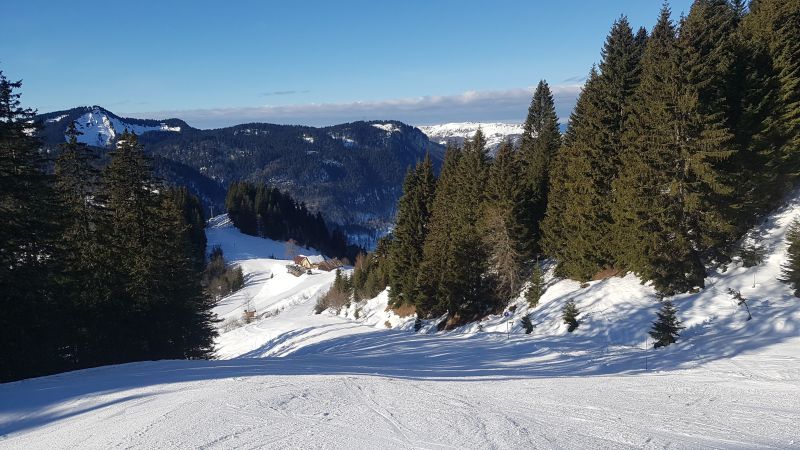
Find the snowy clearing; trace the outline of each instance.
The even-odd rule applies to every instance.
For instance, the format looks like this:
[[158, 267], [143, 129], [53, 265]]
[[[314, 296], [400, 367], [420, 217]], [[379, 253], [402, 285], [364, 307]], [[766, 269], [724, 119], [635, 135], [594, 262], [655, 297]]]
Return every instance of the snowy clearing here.
[[[297, 249], [282, 243], [242, 235], [221, 217], [210, 222], [208, 246], [221, 245], [227, 259], [243, 265], [247, 287], [219, 303], [216, 311], [221, 318], [239, 317], [243, 299], [252, 298], [260, 318], [255, 322], [221, 334], [217, 341], [219, 360], [145, 362], [92, 369], [0, 385], [0, 448], [107, 448], [111, 447], [302, 448], [746, 448], [757, 447], [800, 448], [800, 302], [778, 278], [785, 253], [784, 236], [790, 220], [800, 212], [800, 199], [795, 199], [758, 228], [769, 257], [755, 268], [730, 267], [709, 277], [704, 291], [673, 298], [686, 327], [678, 344], [656, 351], [649, 348], [646, 334], [657, 308], [653, 291], [632, 276], [592, 282], [583, 288], [573, 281], [553, 280], [539, 305], [530, 311], [521, 299], [510, 317], [496, 316], [447, 333], [409, 333], [414, 318], [400, 318], [385, 310], [386, 294], [337, 313], [312, 314], [314, 304], [333, 281], [333, 274], [319, 272], [294, 278], [284, 270], [293, 251], [314, 253], [313, 249]], [[581, 310], [581, 326], [571, 334], [560, 321], [560, 308], [573, 298]], [[754, 317], [750, 322], [726, 292], [732, 287], [747, 297]], [[530, 336], [522, 333], [518, 318], [529, 313], [536, 328]]]

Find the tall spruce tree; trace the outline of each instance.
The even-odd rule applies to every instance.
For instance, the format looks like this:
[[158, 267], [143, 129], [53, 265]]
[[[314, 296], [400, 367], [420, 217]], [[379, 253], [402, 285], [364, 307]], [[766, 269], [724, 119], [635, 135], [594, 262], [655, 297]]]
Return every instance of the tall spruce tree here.
[[399, 201], [396, 225], [393, 231], [393, 238], [390, 253], [390, 303], [394, 306], [400, 306], [404, 304], [413, 304], [416, 296], [416, 285], [420, 266], [423, 254], [423, 248], [428, 229], [435, 191], [436, 181], [430, 156], [426, 155], [424, 160], [408, 171], [404, 184], [402, 196]]
[[547, 211], [542, 224], [542, 245], [544, 253], [557, 260], [556, 274], [580, 280], [587, 280], [609, 263], [610, 258], [602, 256], [608, 254], [608, 234], [609, 223], [597, 216], [606, 208], [607, 198], [596, 188], [607, 181], [598, 179], [599, 175], [595, 162], [601, 155], [591, 152], [588, 142], [600, 135], [594, 118], [600, 98], [598, 83], [599, 74], [592, 68], [571, 117], [564, 145], [552, 163]]
[[64, 329], [59, 317], [68, 310], [57, 293], [57, 279], [60, 271], [56, 238], [60, 232], [57, 221], [59, 214], [51, 177], [43, 171], [43, 160], [39, 151], [40, 144], [30, 131], [35, 131], [34, 111], [21, 106], [20, 95], [21, 82], [11, 82], [0, 70], [0, 217], [0, 311], [0, 381], [5, 381], [49, 373], [65, 368]]
[[61, 153], [56, 161], [55, 170], [55, 185], [62, 212], [62, 227], [59, 241], [64, 269], [64, 276], [62, 280], [63, 298], [69, 304], [70, 314], [65, 315], [63, 320], [68, 324], [70, 335], [67, 341], [71, 348], [70, 357], [73, 364], [77, 367], [94, 365], [102, 362], [96, 355], [97, 349], [103, 345], [98, 325], [103, 320], [102, 313], [103, 305], [109, 300], [111, 293], [109, 287], [114, 280], [109, 277], [113, 270], [108, 264], [109, 248], [104, 244], [104, 237], [109, 229], [106, 210], [99, 192], [99, 159], [92, 149], [78, 141], [80, 134], [73, 123], [69, 123], [66, 134], [67, 142], [61, 145]]
[[520, 177], [522, 188], [521, 197], [515, 208], [522, 210], [515, 213], [521, 220], [517, 243], [523, 258], [530, 259], [540, 251], [540, 223], [544, 216], [547, 206], [550, 165], [561, 144], [561, 136], [553, 96], [546, 81], [541, 80], [538, 84], [533, 96], [525, 123], [520, 146], [520, 158], [522, 162]]
[[[800, 85], [800, 3], [796, 1], [772, 0], [751, 0], [750, 5], [750, 12], [743, 21], [744, 36], [747, 42], [761, 49], [769, 55], [769, 62], [776, 75], [778, 86], [777, 98], [774, 105], [767, 109], [773, 111], [774, 133], [770, 133], [767, 141], [772, 147], [774, 154], [770, 161], [769, 170], [780, 174], [772, 191], [780, 194], [792, 186], [800, 173]], [[759, 66], [762, 70], [765, 62], [761, 60]], [[754, 98], [758, 100], [758, 93], [754, 93]]]
[[731, 154], [729, 133], [713, 114], [705, 114], [700, 104], [698, 89], [686, 82], [691, 69], [683, 61], [690, 61], [679, 45], [669, 9], [665, 5], [650, 37], [643, 57], [641, 83], [636, 93], [631, 114], [627, 123], [621, 173], [614, 186], [615, 210], [615, 235], [618, 243], [618, 255], [622, 266], [639, 274], [645, 280], [652, 280], [656, 289], [665, 294], [684, 292], [696, 286], [703, 286], [705, 274], [702, 255], [719, 244], [730, 228], [718, 205], [731, 191], [716, 165]]
[[558, 274], [581, 280], [588, 280], [597, 272], [616, 265], [616, 243], [612, 238], [612, 182], [617, 176], [623, 147], [622, 136], [625, 124], [631, 111], [631, 98], [639, 82], [641, 45], [644, 36], [635, 37], [626, 18], [622, 17], [614, 23], [603, 48], [599, 72], [593, 69], [581, 94], [570, 124], [565, 148], [550, 187], [557, 192], [551, 199], [556, 202], [543, 224], [545, 237], [543, 243], [546, 253], [558, 259]]
[[448, 310], [447, 292], [443, 288], [443, 281], [456, 271], [455, 262], [452, 257], [452, 242], [450, 238], [456, 227], [455, 215], [452, 207], [458, 187], [456, 183], [456, 174], [463, 151], [456, 147], [448, 145], [444, 157], [442, 168], [437, 182], [435, 195], [432, 205], [428, 232], [423, 247], [423, 255], [416, 283], [417, 291], [415, 302], [416, 309], [419, 316], [424, 318], [441, 315]]
[[497, 297], [507, 301], [520, 289], [523, 279], [523, 267], [525, 260], [525, 246], [522, 240], [526, 234], [524, 211], [519, 206], [523, 199], [523, 190], [520, 182], [521, 164], [510, 141], [505, 141], [499, 148], [489, 169], [480, 227], [480, 231], [488, 254], [488, 261], [490, 270], [497, 280]]
[[187, 223], [176, 203], [153, 177], [150, 163], [135, 135], [127, 132], [120, 136], [110, 162], [103, 174], [103, 187], [114, 226], [109, 238], [113, 250], [110, 259], [117, 271], [114, 275], [119, 281], [110, 306], [122, 320], [114, 321], [105, 332], [114, 353], [107, 357], [125, 360], [172, 358], [200, 358], [210, 356], [214, 331], [211, 324], [210, 301], [204, 294], [200, 283], [201, 275], [196, 265], [196, 246], [192, 244]]

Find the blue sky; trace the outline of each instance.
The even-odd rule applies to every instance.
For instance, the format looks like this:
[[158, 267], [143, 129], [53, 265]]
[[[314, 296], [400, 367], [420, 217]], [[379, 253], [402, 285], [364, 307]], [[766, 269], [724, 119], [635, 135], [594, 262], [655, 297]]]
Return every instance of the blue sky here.
[[[253, 121], [322, 125], [362, 119], [397, 119], [417, 125], [455, 121], [522, 121], [533, 85], [546, 78], [555, 91], [560, 116], [567, 117], [582, 80], [599, 57], [604, 38], [614, 20], [625, 13], [634, 27], [652, 27], [663, 0], [460, 1], [440, 0], [391, 2], [365, 1], [201, 1], [73, 2], [31, 0], [3, 6], [4, 25], [0, 29], [0, 67], [10, 79], [23, 79], [23, 103], [46, 112], [96, 103], [124, 116], [161, 118], [176, 116], [197, 127], [208, 128]], [[674, 19], [688, 10], [691, 0], [671, 0]]]

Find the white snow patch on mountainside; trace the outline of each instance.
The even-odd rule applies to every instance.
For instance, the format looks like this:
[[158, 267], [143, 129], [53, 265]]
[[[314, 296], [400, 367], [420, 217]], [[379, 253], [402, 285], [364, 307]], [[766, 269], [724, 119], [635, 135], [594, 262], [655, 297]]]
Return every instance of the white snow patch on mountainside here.
[[[511, 303], [516, 309], [448, 332], [435, 332], [435, 321], [425, 321], [421, 334], [412, 332], [415, 316], [401, 317], [386, 309], [388, 292], [340, 310], [313, 314], [314, 303], [331, 285], [334, 274], [321, 272], [294, 277], [284, 271], [290, 255], [314, 251], [240, 234], [224, 216], [213, 219], [207, 232], [210, 246], [221, 245], [227, 259], [244, 267], [246, 288], [221, 301], [214, 310], [221, 319], [239, 317], [245, 301], [253, 300], [257, 314], [256, 321], [221, 334], [217, 340], [218, 361], [151, 361], [96, 368], [0, 385], [0, 448], [254, 448], [722, 448], [800, 448], [800, 302], [778, 278], [786, 255], [785, 233], [792, 219], [800, 214], [799, 195], [755, 229], [769, 255], [759, 266], [746, 268], [735, 262], [724, 271], [713, 272], [700, 292], [672, 297], [685, 328], [676, 344], [655, 351], [647, 334], [658, 306], [653, 290], [633, 276], [589, 282], [587, 286], [549, 276], [548, 288], [537, 307], [529, 308], [521, 298]], [[580, 326], [571, 334], [560, 320], [561, 307], [572, 298], [580, 308]], [[728, 288], [740, 290], [751, 308], [752, 321], [727, 293]], [[529, 314], [536, 329], [525, 335], [518, 319]]]
[[90, 145], [104, 147], [108, 146], [117, 135], [122, 133], [127, 130], [138, 135], [151, 131], [164, 131], [179, 132], [181, 127], [172, 127], [163, 123], [157, 126], [144, 126], [127, 123], [110, 116], [98, 108], [94, 108], [93, 110], [82, 115], [75, 121], [77, 130], [84, 134], [78, 136], [78, 141]]
[[509, 138], [516, 144], [524, 132], [523, 124], [499, 123], [463, 122], [461, 123], [449, 123], [437, 125], [417, 126], [432, 141], [444, 145], [451, 143], [460, 145], [466, 140], [471, 139], [480, 127], [487, 140], [487, 148], [492, 155], [502, 142]]
[[400, 131], [399, 128], [394, 125], [395, 124], [387, 123], [383, 124], [379, 123], [376, 123], [371, 125], [375, 127], [383, 130], [387, 132], [387, 133], [398, 132]]

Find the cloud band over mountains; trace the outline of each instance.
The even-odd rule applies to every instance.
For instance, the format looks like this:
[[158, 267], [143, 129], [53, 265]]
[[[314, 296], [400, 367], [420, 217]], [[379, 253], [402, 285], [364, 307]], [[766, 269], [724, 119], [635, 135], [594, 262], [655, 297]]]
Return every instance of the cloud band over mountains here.
[[[504, 90], [470, 91], [458, 95], [427, 96], [376, 101], [360, 101], [345, 103], [318, 103], [272, 106], [219, 108], [213, 109], [175, 110], [130, 114], [136, 116], [164, 119], [176, 116], [197, 128], [218, 128], [242, 123], [259, 122], [323, 126], [359, 120], [384, 120], [393, 119], [417, 125], [470, 121], [522, 122], [526, 116], [534, 88], [517, 88]], [[551, 86], [558, 115], [563, 124], [567, 120], [581, 88], [580, 83]]]

